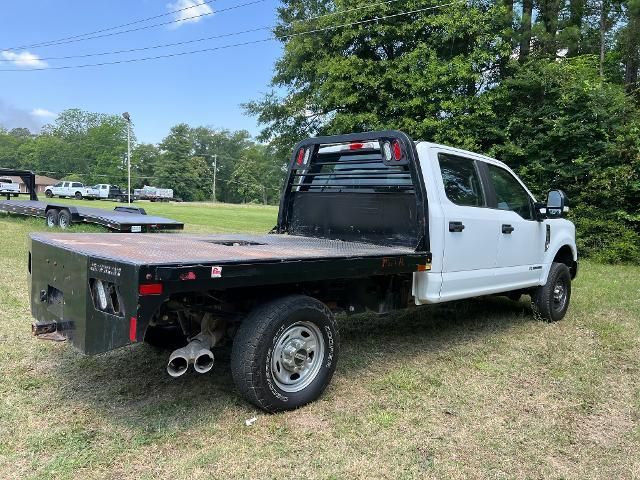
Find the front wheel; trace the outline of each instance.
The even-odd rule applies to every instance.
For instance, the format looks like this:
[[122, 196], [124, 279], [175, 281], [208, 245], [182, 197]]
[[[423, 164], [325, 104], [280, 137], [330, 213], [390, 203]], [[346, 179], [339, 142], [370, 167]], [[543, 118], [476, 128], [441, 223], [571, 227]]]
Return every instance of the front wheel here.
[[45, 191], [45, 196], [48, 198], [52, 198], [53, 196], [53, 195], [52, 191], [48, 190]]
[[321, 395], [329, 383], [335, 370], [338, 356], [339, 340], [336, 322], [331, 312], [323, 303], [308, 296], [295, 295], [281, 298], [262, 305], [252, 311], [241, 325], [233, 341], [231, 360], [232, 375], [237, 388], [245, 399], [266, 411], [275, 412], [294, 409], [313, 401]]
[[82, 193], [78, 191], [79, 192], [75, 192], [75, 195], [74, 195], [77, 200], [81, 200], [83, 197]]
[[532, 294], [532, 306], [535, 314], [547, 321], [559, 321], [564, 317], [569, 306], [571, 294], [571, 276], [569, 268], [565, 264], [553, 262], [550, 268], [546, 284], [537, 288]]

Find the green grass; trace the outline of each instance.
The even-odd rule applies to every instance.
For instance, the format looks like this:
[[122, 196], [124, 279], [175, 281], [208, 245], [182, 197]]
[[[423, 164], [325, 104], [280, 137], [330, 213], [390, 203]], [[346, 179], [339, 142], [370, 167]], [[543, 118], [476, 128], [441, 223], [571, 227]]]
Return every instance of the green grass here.
[[[156, 479], [265, 478], [640, 478], [640, 269], [582, 262], [568, 316], [554, 325], [534, 320], [526, 300], [516, 303], [497, 297], [461, 302], [380, 316], [366, 315], [339, 318], [343, 351], [333, 382], [320, 401], [294, 412], [266, 416], [237, 397], [230, 375], [228, 359], [221, 359], [207, 377], [191, 374], [175, 381], [164, 372], [167, 354], [141, 344], [94, 357], [79, 356], [68, 344], [40, 341], [31, 337], [26, 268], [27, 233], [44, 229], [43, 221], [0, 216], [0, 443], [0, 478]], [[223, 205], [143, 204], [150, 212], [186, 221], [188, 231], [268, 231], [275, 222], [275, 208]], [[257, 415], [255, 425], [246, 428], [244, 420]], [[74, 231], [95, 230], [91, 227], [74, 227]]]

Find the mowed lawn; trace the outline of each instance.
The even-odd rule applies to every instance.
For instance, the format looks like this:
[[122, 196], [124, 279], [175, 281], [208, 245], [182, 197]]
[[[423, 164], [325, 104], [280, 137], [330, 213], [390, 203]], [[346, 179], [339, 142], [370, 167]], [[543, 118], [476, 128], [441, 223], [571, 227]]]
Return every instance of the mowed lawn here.
[[[321, 400], [295, 412], [267, 415], [247, 404], [235, 392], [227, 358], [220, 358], [209, 375], [189, 374], [173, 380], [164, 371], [168, 354], [140, 344], [95, 357], [81, 356], [68, 345], [31, 338], [27, 275], [27, 233], [44, 229], [43, 220], [28, 220], [0, 215], [0, 460], [0, 479], [71, 478], [83, 479], [341, 478], [640, 478], [640, 268], [581, 263], [569, 313], [563, 322], [549, 324], [533, 319], [527, 298], [516, 304], [499, 296], [384, 315], [339, 316], [343, 349], [334, 380]], [[275, 223], [277, 209], [270, 207], [173, 204], [141, 204], [152, 214], [166, 215], [187, 222], [187, 231], [268, 231]], [[257, 416], [257, 421], [248, 428], [244, 420]]]

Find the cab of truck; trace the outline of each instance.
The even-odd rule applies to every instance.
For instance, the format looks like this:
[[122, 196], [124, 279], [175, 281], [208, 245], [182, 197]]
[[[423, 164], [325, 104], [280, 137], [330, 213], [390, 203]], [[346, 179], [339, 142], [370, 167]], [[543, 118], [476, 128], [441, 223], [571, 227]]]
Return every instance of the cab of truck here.
[[[415, 275], [414, 294], [417, 304], [433, 303], [490, 294], [509, 292], [514, 296], [546, 284], [554, 262], [566, 266], [571, 280], [577, 275], [577, 250], [575, 240], [575, 225], [562, 217], [568, 210], [568, 201], [561, 191], [551, 191], [546, 203], [540, 203], [517, 175], [505, 163], [483, 155], [429, 142], [417, 142], [416, 147], [424, 176], [429, 206], [429, 229], [433, 263], [429, 272], [420, 273]], [[561, 282], [555, 286], [556, 290], [566, 290], [568, 286]]]

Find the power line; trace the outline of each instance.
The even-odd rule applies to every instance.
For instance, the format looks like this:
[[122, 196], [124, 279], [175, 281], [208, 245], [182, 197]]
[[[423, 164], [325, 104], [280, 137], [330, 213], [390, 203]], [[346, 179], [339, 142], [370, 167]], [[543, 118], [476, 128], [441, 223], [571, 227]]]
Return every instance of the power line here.
[[139, 62], [176, 57], [220, 50], [284, 39], [347, 27], [370, 23], [378, 21], [422, 12], [466, 2], [466, 0], [459, 0], [453, 2], [394, 14], [377, 17], [370, 19], [322, 28], [301, 32], [278, 36], [273, 36], [262, 39], [255, 40], [196, 50], [159, 55], [155, 56], [96, 63], [51, 67], [43, 67], [28, 69], [0, 69], [0, 72], [24, 72], [50, 70], [60, 70], [104, 66]]
[[[40, 45], [39, 48], [43, 48], [61, 45], [100, 38], [109, 37], [148, 29], [172, 24], [198, 18], [205, 16], [211, 15], [215, 12], [212, 11], [182, 19], [142, 26], [125, 30], [80, 38], [73, 39]], [[257, 0], [252, 3], [258, 3], [265, 0]], [[236, 6], [228, 9], [238, 8]]]
[[[182, 8], [161, 14], [137, 20], [123, 24], [90, 32], [75, 35], [38, 43], [7, 48], [0, 48], [0, 50], [6, 50], [4, 51], [37, 47], [63, 41], [77, 38], [96, 34], [141, 23], [163, 17], [171, 15], [190, 9], [213, 3], [218, 0], [207, 0], [194, 5]], [[183, 19], [179, 21], [184, 21], [189, 19]]]
[[[43, 61], [48, 60], [62, 60], [121, 54], [177, 46], [234, 36], [266, 30], [272, 30], [276, 26], [264, 26], [250, 29], [205, 37], [190, 40], [135, 48], [102, 52], [97, 52], [77, 55], [45, 57], [40, 57], [37, 59]], [[345, 10], [331, 12], [295, 22], [307, 22], [335, 15], [348, 13], [366, 8], [375, 7], [406, 0], [388, 0], [383, 2], [369, 4]], [[217, 13], [258, 3], [266, 0], [258, 0], [216, 11]], [[10, 62], [13, 60], [0, 59], [0, 62]]]

